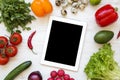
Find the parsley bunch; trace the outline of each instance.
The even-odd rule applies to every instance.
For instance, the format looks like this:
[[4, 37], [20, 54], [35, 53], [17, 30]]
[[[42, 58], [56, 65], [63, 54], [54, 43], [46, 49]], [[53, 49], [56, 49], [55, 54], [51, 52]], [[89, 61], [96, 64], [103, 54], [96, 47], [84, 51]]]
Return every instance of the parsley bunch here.
[[6, 27], [8, 32], [12, 33], [17, 31], [21, 32], [19, 27], [20, 27], [24, 30], [30, 30], [31, 28], [30, 27], [26, 27], [27, 24], [30, 23], [31, 23], [31, 21], [35, 19], [35, 17], [31, 15], [30, 16], [30, 11], [29, 6], [30, 8], [30, 3], [27, 3], [23, 0], [0, 0], [0, 8], [1, 14], [0, 21], [4, 23]]

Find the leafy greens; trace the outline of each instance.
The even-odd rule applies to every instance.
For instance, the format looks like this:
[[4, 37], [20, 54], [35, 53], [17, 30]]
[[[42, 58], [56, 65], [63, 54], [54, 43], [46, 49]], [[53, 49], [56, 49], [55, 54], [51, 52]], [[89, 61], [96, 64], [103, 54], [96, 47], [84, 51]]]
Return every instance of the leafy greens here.
[[93, 80], [120, 80], [120, 68], [118, 64], [114, 59], [114, 52], [111, 48], [111, 44], [109, 43], [107, 43], [103, 45], [104, 46], [100, 48], [99, 51], [93, 54], [90, 59], [84, 70], [85, 74], [86, 73], [88, 77], [88, 79]]
[[4, 23], [6, 27], [8, 32], [13, 33], [15, 31], [21, 31], [17, 28], [20, 27], [24, 30], [30, 30], [30, 27], [26, 27], [27, 24], [30, 23], [31, 23], [31, 21], [35, 19], [35, 17], [31, 15], [30, 16], [30, 11], [29, 6], [30, 8], [30, 3], [25, 3], [25, 1], [23, 0], [0, 0], [0, 14], [1, 12], [0, 22], [4, 22]]

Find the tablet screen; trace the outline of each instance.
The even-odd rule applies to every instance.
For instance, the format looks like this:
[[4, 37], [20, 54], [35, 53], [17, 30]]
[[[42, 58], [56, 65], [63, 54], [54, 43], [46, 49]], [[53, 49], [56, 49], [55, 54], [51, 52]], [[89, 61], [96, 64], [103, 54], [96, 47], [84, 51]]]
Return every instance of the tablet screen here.
[[68, 19], [59, 17], [51, 16], [49, 20], [47, 33], [45, 42], [43, 50], [43, 54], [42, 58], [41, 63], [46, 65], [51, 66], [67, 69], [71, 70], [76, 71], [78, 70], [80, 58], [82, 51], [82, 47], [84, 39], [85, 32], [86, 28], [86, 23], [84, 22], [79, 21], [75, 20]]
[[75, 66], [76, 59], [79, 45], [80, 40], [81, 36], [81, 33], [83, 26], [79, 25], [72, 24], [58, 21], [54, 20], [52, 22], [51, 29], [49, 37], [48, 44], [46, 52], [45, 60], [51, 61], [64, 64], [68, 65]]

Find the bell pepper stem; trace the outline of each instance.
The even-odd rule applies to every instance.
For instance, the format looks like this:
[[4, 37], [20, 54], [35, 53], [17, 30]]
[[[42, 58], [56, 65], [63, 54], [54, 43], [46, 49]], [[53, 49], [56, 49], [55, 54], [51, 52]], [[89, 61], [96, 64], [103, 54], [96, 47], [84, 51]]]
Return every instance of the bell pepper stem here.
[[113, 8], [116, 10], [114, 11], [118, 11], [118, 7]]

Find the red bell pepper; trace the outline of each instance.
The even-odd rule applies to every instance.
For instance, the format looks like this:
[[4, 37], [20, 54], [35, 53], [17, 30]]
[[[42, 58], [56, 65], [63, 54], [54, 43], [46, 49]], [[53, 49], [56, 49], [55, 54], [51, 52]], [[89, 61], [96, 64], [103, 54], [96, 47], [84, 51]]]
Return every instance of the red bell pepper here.
[[115, 9], [115, 8], [110, 5], [111, 4], [107, 4], [97, 10], [95, 14], [96, 22], [102, 27], [104, 27], [114, 22], [118, 19], [118, 14]]

